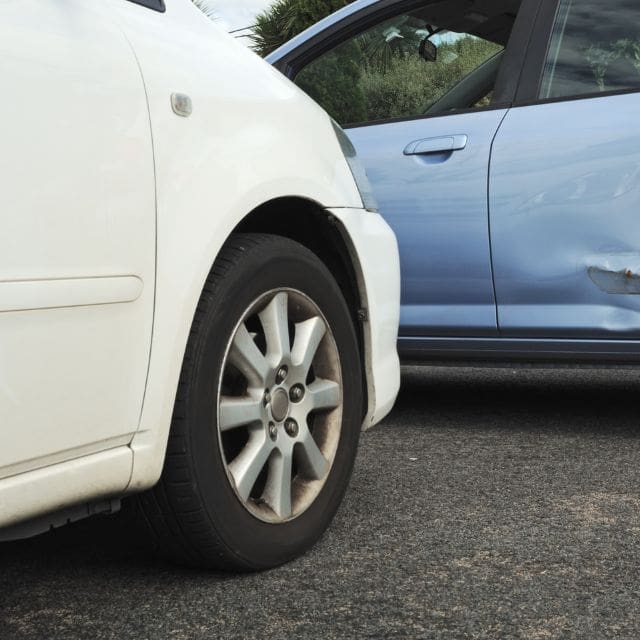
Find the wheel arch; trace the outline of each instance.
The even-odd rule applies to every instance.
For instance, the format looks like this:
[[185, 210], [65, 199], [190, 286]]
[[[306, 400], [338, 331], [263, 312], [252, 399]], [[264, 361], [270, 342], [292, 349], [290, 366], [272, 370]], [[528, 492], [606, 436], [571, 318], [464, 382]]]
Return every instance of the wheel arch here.
[[359, 344], [359, 354], [362, 367], [363, 419], [368, 412], [375, 396], [369, 362], [370, 337], [367, 331], [366, 316], [361, 317], [360, 311], [367, 308], [367, 290], [357, 251], [349, 233], [338, 217], [314, 199], [302, 196], [273, 196], [244, 213], [237, 211], [230, 225], [214, 222], [216, 218], [201, 219], [200, 234], [177, 237], [162, 233], [164, 245], [175, 255], [190, 243], [195, 255], [180, 258], [186, 269], [178, 279], [164, 269], [162, 278], [158, 278], [156, 300], [162, 297], [162, 311], [157, 306], [150, 364], [140, 425], [130, 445], [134, 453], [134, 465], [126, 493], [134, 493], [151, 487], [159, 479], [169, 443], [169, 431], [179, 376], [189, 331], [181, 323], [194, 314], [208, 274], [231, 234], [238, 232], [268, 233], [285, 237], [298, 242], [314, 253], [330, 271], [340, 286], [350, 310]]
[[246, 215], [236, 226], [231, 233], [240, 232], [268, 233], [285, 237], [301, 244], [314, 253], [327, 267], [341, 288], [350, 311], [357, 337], [362, 373], [363, 407], [363, 418], [368, 406], [368, 386], [366, 376], [366, 345], [362, 314], [362, 309], [366, 308], [366, 293], [363, 289], [362, 279], [359, 273], [360, 267], [355, 251], [350, 244], [346, 233], [333, 215], [316, 202], [300, 197], [280, 197], [262, 204]]

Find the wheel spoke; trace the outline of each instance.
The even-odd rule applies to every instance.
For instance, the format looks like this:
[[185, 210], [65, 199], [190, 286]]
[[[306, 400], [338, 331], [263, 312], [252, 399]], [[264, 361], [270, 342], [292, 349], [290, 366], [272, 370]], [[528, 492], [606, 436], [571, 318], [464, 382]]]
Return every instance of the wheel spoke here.
[[273, 449], [273, 443], [267, 438], [265, 433], [261, 432], [252, 436], [245, 447], [240, 453], [228, 466], [228, 468], [232, 476], [238, 493], [242, 500], [247, 501], [251, 491], [260, 473], [264, 467]]
[[230, 488], [241, 505], [258, 520], [268, 523], [286, 522], [297, 517], [316, 501], [328, 477], [340, 446], [341, 412], [344, 392], [340, 374], [343, 364], [330, 326], [315, 301], [296, 289], [282, 287], [267, 290], [248, 303], [231, 338], [221, 372], [221, 389], [218, 393], [217, 416], [222, 459]]
[[285, 358], [290, 357], [290, 342], [288, 322], [288, 294], [281, 292], [274, 296], [271, 301], [259, 315], [260, 320], [265, 334], [267, 349], [267, 358], [272, 362], [273, 366], [277, 366]]
[[260, 351], [243, 322], [240, 326], [233, 340], [229, 356], [230, 361], [246, 378], [250, 386], [257, 387], [264, 387], [267, 376], [270, 369], [269, 365], [266, 359]]
[[341, 400], [340, 385], [337, 383], [329, 380], [317, 378], [306, 388], [309, 395], [309, 408], [311, 411], [316, 410], [323, 410], [332, 409], [338, 406]]
[[219, 427], [221, 431], [227, 431], [242, 426], [262, 422], [262, 402], [248, 396], [242, 397], [236, 397], [222, 396], [220, 401], [219, 418]]
[[306, 432], [304, 436], [296, 446], [296, 452], [299, 468], [303, 475], [310, 479], [318, 480], [324, 477], [329, 468], [329, 463], [323, 455], [314, 440], [309, 430], [305, 429]]
[[296, 325], [295, 338], [291, 357], [293, 365], [300, 369], [303, 376], [306, 377], [319, 345], [326, 332], [326, 328], [324, 323], [320, 317], [316, 316]]
[[292, 458], [291, 454], [279, 452], [277, 455], [273, 455], [270, 459], [268, 477], [264, 492], [262, 497], [280, 518], [286, 518], [290, 517], [292, 512], [291, 499], [292, 467]]

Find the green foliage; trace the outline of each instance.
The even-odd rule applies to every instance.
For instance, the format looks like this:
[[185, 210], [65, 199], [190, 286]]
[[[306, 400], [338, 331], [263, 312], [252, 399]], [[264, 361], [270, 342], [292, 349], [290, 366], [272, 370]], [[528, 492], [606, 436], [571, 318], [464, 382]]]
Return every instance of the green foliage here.
[[336, 51], [329, 53], [322, 58], [322, 64], [310, 65], [297, 76], [296, 84], [317, 102], [335, 119], [339, 122], [358, 122], [366, 120], [367, 114], [366, 96], [360, 83], [361, 79], [361, 69], [357, 62], [358, 48], [352, 42]]
[[257, 16], [252, 35], [253, 47], [256, 52], [264, 57], [292, 38], [325, 17], [350, 3], [351, 0], [276, 0], [269, 9]]
[[[342, 124], [418, 115], [443, 95], [465, 76], [501, 49], [498, 45], [470, 36], [454, 37], [439, 44], [437, 62], [427, 62], [418, 56], [419, 45], [425, 35], [423, 22], [409, 16], [400, 16], [389, 20], [363, 33], [312, 62], [297, 77], [295, 82]], [[302, 31], [333, 12], [349, 4], [349, 0], [276, 0], [269, 9], [257, 17], [252, 36], [254, 49], [264, 57]]]
[[600, 91], [605, 91], [605, 75], [611, 63], [619, 57], [619, 53], [612, 49], [605, 49], [593, 44], [586, 50], [584, 55], [593, 72], [597, 84]]
[[438, 62], [427, 62], [415, 55], [395, 56], [385, 71], [370, 67], [366, 68], [362, 74], [359, 85], [367, 100], [367, 121], [419, 115], [451, 89], [459, 81], [499, 51], [501, 47], [490, 42], [467, 36], [450, 43], [441, 44], [438, 50]]
[[312, 63], [297, 76], [296, 83], [328, 111], [339, 123], [344, 124], [420, 115], [458, 82], [488, 59], [501, 50], [500, 46], [471, 36], [461, 37], [452, 42], [439, 44], [437, 62], [427, 62], [418, 56], [417, 47], [378, 52], [371, 57], [371, 34], [367, 34], [367, 39], [350, 41]]
[[[583, 54], [592, 71], [599, 91], [604, 91], [608, 90], [607, 81], [607, 73], [612, 65], [616, 62], [627, 60], [632, 65], [636, 72], [640, 73], [640, 41], [629, 39], [620, 39], [604, 46], [600, 43], [596, 44], [590, 44]], [[630, 87], [637, 85], [637, 79], [629, 78]]]

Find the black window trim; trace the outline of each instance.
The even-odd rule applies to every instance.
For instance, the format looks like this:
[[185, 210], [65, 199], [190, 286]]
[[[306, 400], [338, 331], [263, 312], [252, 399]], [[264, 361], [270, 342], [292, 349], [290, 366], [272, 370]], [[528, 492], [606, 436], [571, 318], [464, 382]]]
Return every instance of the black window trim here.
[[499, 103], [513, 104], [524, 72], [528, 52], [531, 46], [531, 41], [533, 33], [531, 26], [536, 23], [543, 4], [545, 0], [523, 0], [514, 25], [513, 30], [506, 47], [504, 59], [501, 64], [494, 91], [494, 102]]
[[[519, 84], [532, 33], [530, 26], [536, 18], [545, 0], [522, 0], [522, 4], [518, 13], [511, 36], [505, 48], [505, 55], [496, 83], [499, 94], [495, 92], [491, 104], [485, 107], [458, 109], [445, 114], [417, 114], [412, 116], [396, 117], [358, 123], [348, 123], [340, 125], [346, 129], [458, 115], [481, 111], [502, 110], [510, 108], [513, 104]], [[348, 39], [385, 20], [437, 0], [382, 0], [376, 4], [368, 6], [326, 29], [284, 56], [274, 65], [292, 81], [311, 62]]]
[[163, 13], [166, 11], [165, 0], [127, 0], [129, 1], [152, 10]]
[[402, 116], [356, 123], [348, 123], [340, 126], [345, 130], [405, 122], [441, 118], [447, 118], [472, 113], [483, 112], [508, 109], [511, 105], [507, 103], [498, 104], [492, 103], [487, 106], [457, 109], [445, 113], [429, 114], [419, 114], [411, 116]]
[[563, 96], [559, 96], [547, 98], [542, 98], [521, 102], [513, 105], [515, 108], [551, 104], [562, 102], [570, 102], [582, 100], [591, 100], [601, 98], [608, 98], [616, 96], [621, 96], [640, 93], [640, 87], [638, 88], [632, 88], [612, 90], [601, 92], [595, 92]]
[[532, 28], [532, 33], [523, 64], [523, 69], [515, 96], [514, 105], [519, 106], [544, 102], [538, 96], [550, 45], [555, 20], [561, 0], [543, 0]]

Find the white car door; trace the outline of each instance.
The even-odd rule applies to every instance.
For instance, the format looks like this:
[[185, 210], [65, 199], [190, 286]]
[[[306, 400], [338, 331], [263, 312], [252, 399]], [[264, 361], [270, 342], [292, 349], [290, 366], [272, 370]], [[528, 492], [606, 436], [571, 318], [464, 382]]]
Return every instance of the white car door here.
[[132, 49], [101, 3], [84, 0], [0, 0], [0, 76], [3, 86], [0, 115], [0, 478], [127, 443], [138, 426], [148, 365], [153, 313], [155, 262], [155, 190], [151, 134], [143, 82]]

